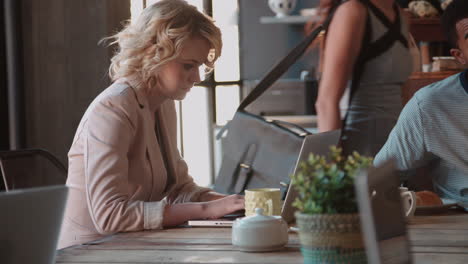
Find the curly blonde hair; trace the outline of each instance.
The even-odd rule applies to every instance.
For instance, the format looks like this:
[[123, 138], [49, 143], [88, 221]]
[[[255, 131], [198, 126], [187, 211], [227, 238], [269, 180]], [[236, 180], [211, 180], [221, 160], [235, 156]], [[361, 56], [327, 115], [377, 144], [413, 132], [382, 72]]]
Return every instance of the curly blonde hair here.
[[125, 77], [137, 80], [146, 87], [153, 87], [157, 81], [157, 72], [161, 67], [179, 56], [183, 46], [190, 38], [201, 37], [205, 39], [210, 43], [211, 49], [208, 55], [206, 65], [208, 69], [212, 68], [215, 61], [221, 54], [222, 42], [220, 29], [214, 25], [213, 20], [209, 17], [201, 13], [193, 6], [182, 0], [162, 0], [144, 9], [140, 16], [133, 22], [127, 24], [123, 30], [112, 36], [107, 38], [113, 40], [111, 44], [118, 44], [118, 50], [111, 60], [111, 64], [109, 68], [109, 75], [112, 81]]

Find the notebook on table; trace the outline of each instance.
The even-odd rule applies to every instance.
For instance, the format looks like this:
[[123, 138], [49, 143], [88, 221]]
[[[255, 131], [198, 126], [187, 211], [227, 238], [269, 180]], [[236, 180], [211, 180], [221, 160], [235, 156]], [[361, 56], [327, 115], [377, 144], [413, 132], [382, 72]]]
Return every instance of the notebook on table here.
[[31, 263], [38, 264], [50, 264], [55, 263], [56, 248], [61, 227], [68, 190], [66, 186], [57, 186], [23, 189], [0, 193], [0, 263], [5, 264]]
[[[293, 174], [296, 172], [300, 162], [306, 160], [309, 156], [310, 153], [322, 155], [326, 155], [329, 151], [330, 146], [338, 144], [340, 133], [339, 129], [333, 131], [316, 134], [307, 135], [302, 145], [299, 157], [293, 170]], [[228, 215], [222, 218], [218, 219], [192, 220], [188, 221], [188, 226], [217, 227], [231, 227], [237, 217], [238, 218], [244, 216], [240, 214], [236, 215]], [[290, 222], [294, 220], [294, 214], [295, 210], [292, 206], [292, 202], [296, 199], [297, 193], [290, 183], [288, 189], [288, 190], [282, 206], [281, 215], [285, 221]]]

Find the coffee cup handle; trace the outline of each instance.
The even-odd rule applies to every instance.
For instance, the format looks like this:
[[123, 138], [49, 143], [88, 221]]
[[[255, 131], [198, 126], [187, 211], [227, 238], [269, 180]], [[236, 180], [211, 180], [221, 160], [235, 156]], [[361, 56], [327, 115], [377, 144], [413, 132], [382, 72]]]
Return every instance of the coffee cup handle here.
[[412, 191], [406, 191], [402, 193], [403, 198], [405, 198], [407, 195], [410, 199], [411, 205], [410, 207], [405, 214], [406, 217], [414, 215], [414, 213], [416, 209], [416, 194]]

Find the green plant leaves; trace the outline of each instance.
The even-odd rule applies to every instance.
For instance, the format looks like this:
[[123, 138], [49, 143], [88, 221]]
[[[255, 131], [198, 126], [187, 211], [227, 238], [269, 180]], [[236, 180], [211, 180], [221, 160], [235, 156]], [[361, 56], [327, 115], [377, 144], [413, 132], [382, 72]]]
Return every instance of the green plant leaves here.
[[354, 178], [359, 169], [371, 167], [372, 163], [372, 158], [368, 157], [364, 157], [355, 152], [347, 157], [343, 157], [341, 148], [331, 146], [328, 159], [324, 156], [315, 155], [311, 153], [306, 161], [302, 161], [299, 165], [298, 171], [295, 175], [291, 175], [293, 187], [298, 191], [298, 196], [292, 205], [303, 213], [311, 214], [355, 213], [358, 211], [355, 197], [354, 186]]

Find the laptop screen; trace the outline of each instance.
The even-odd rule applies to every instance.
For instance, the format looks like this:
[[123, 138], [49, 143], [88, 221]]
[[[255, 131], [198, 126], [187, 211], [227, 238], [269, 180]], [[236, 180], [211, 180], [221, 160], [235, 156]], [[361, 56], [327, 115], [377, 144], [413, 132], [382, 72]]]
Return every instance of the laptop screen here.
[[62, 221], [68, 190], [65, 185], [23, 189], [0, 193], [0, 212], [2, 212], [0, 219], [0, 255], [2, 264], [24, 263], [45, 264], [54, 263], [57, 243]]
[[[340, 135], [340, 130], [331, 131], [312, 135], [307, 135], [303, 142], [300, 152], [300, 154], [292, 174], [295, 174], [300, 162], [307, 160], [311, 153], [318, 155], [327, 155], [330, 150], [330, 146], [335, 145], [338, 143]], [[296, 210], [292, 205], [297, 196], [297, 193], [290, 182], [282, 209], [281, 215], [285, 221], [289, 223], [294, 220], [294, 213]]]

